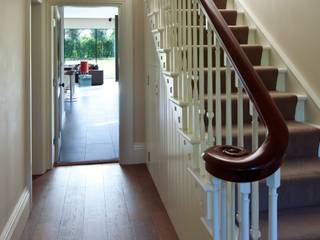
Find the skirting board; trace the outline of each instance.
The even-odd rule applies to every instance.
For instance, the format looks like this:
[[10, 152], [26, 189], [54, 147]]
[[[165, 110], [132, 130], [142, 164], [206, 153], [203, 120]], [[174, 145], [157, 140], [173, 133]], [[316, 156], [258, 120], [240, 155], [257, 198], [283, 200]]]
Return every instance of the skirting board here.
[[23, 231], [30, 212], [30, 194], [27, 188], [25, 188], [18, 201], [11, 215], [2, 232], [0, 236], [0, 240], [18, 240], [20, 237]]
[[145, 144], [143, 143], [136, 143], [132, 145], [132, 155], [133, 157], [131, 162], [129, 163], [132, 164], [141, 164], [146, 163], [145, 148]]

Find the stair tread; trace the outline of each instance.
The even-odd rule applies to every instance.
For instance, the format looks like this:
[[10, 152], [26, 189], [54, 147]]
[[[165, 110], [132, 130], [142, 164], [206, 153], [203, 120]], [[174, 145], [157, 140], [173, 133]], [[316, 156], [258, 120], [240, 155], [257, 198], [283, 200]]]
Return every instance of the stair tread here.
[[[309, 207], [279, 210], [278, 214], [279, 218], [279, 240], [316, 240], [320, 239], [320, 228], [315, 225], [320, 222], [320, 206], [315, 207]], [[262, 239], [266, 239], [267, 234], [268, 230], [268, 214], [264, 212], [261, 216], [261, 227]]]
[[[302, 96], [294, 93], [283, 92], [275, 91], [269, 91], [270, 94], [273, 99], [282, 99], [295, 97], [296, 98], [300, 97]], [[231, 93], [231, 96], [232, 100], [236, 100], [238, 97], [237, 93]], [[222, 100], [225, 100], [226, 98], [226, 94], [222, 93], [221, 96]], [[249, 98], [249, 96], [247, 95], [245, 95], [243, 96], [244, 100], [250, 99]], [[209, 99], [208, 98], [207, 94], [206, 96], [205, 94], [205, 100]], [[215, 99], [215, 95], [213, 95], [213, 99]]]

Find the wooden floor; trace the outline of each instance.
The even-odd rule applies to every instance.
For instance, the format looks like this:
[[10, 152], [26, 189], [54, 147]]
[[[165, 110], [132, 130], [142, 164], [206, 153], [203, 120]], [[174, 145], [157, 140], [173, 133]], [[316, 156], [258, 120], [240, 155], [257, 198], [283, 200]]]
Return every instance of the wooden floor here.
[[33, 209], [21, 240], [51, 240], [55, 239], [94, 240], [129, 240], [133, 239], [140, 240], [173, 240], [178, 239], [146, 167], [142, 165], [121, 167], [117, 164], [61, 167], [55, 169], [45, 175], [34, 180]]

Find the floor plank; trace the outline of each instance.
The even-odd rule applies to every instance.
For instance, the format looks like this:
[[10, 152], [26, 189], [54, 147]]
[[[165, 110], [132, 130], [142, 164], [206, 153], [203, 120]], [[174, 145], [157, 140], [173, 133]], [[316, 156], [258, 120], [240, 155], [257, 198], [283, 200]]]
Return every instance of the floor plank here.
[[62, 167], [58, 167], [44, 175], [35, 179], [33, 183], [33, 209], [22, 236], [20, 240], [120, 240], [177, 240], [177, 236], [145, 165], [127, 166], [122, 167], [118, 164], [103, 164], [97, 165]]
[[118, 160], [119, 156], [119, 86], [114, 80], [108, 79], [102, 86], [80, 87], [76, 86], [76, 91], [77, 101], [73, 102], [65, 101], [65, 112], [66, 114], [65, 125], [62, 131], [62, 140], [61, 155], [58, 164], [69, 164], [80, 163], [113, 161]]

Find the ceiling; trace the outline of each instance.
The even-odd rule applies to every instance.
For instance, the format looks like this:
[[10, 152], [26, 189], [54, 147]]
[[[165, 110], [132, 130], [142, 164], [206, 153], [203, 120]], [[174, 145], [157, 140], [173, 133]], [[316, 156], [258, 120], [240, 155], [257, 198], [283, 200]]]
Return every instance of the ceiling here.
[[101, 18], [101, 19], [106, 18], [106, 19], [110, 18], [114, 18], [115, 15], [118, 15], [118, 8], [116, 7], [64, 7], [64, 17], [67, 18], [92, 18], [96, 19]]

